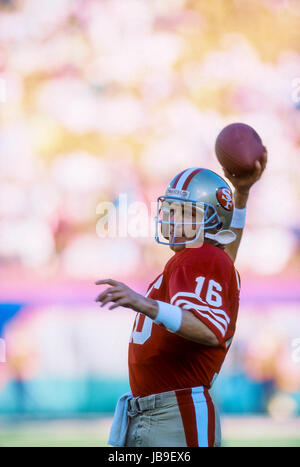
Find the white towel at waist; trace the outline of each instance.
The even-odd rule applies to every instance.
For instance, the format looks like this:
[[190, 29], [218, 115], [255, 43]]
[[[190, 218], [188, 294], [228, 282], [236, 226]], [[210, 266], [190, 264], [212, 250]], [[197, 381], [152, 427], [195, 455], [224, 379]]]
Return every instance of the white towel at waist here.
[[133, 398], [132, 392], [128, 392], [121, 396], [118, 401], [115, 411], [112, 426], [110, 432], [108, 443], [113, 446], [125, 446], [126, 437], [128, 426], [128, 417], [127, 413], [129, 400]]

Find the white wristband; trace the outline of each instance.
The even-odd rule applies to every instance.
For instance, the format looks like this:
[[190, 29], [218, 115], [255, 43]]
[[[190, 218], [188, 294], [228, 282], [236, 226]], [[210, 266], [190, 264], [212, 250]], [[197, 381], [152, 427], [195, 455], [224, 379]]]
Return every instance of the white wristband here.
[[242, 229], [245, 227], [246, 215], [246, 206], [244, 209], [240, 209], [234, 208], [233, 217], [232, 216], [231, 227], [233, 228]]
[[172, 305], [168, 303], [157, 300], [158, 306], [158, 313], [154, 321], [155, 323], [159, 324], [163, 324], [169, 331], [173, 332], [177, 332], [180, 328], [182, 320], [182, 311], [180, 307]]

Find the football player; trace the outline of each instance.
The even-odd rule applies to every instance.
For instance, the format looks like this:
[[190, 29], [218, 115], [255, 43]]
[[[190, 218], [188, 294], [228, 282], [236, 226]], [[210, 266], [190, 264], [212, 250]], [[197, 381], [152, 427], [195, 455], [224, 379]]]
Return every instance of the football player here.
[[109, 443], [116, 446], [149, 446], [153, 447], [182, 446], [219, 446], [221, 442], [220, 419], [209, 391], [220, 370], [234, 335], [239, 304], [240, 279], [234, 265], [245, 222], [246, 205], [250, 188], [261, 176], [266, 165], [266, 155], [264, 161], [255, 163], [255, 170], [250, 176], [236, 177], [224, 170], [225, 175], [235, 187], [234, 198], [230, 187], [225, 180], [210, 170], [197, 168], [185, 170], [174, 177], [164, 195], [159, 197], [156, 221], [156, 241], [170, 247], [175, 253], [167, 263], [161, 274], [150, 284], [145, 298], [124, 284], [112, 279], [99, 280], [95, 284], [110, 286], [95, 299], [103, 306], [112, 301], [111, 309], [121, 306], [137, 311], [129, 345], [129, 376], [131, 392], [120, 398], [116, 410]]

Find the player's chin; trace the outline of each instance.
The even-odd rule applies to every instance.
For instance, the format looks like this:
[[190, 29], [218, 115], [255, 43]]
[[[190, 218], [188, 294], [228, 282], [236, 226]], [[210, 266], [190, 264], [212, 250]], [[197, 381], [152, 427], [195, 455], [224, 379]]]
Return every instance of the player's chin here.
[[175, 252], [181, 251], [181, 250], [185, 249], [186, 246], [185, 243], [182, 243], [186, 240], [184, 239], [178, 239], [177, 242], [178, 244], [175, 243], [171, 244], [170, 245], [170, 249]]

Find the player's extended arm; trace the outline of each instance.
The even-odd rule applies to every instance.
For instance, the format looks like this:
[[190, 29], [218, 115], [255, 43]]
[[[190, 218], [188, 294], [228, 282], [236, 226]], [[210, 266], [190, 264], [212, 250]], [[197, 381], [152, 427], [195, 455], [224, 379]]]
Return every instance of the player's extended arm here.
[[[265, 169], [267, 161], [267, 151], [265, 147], [265, 152], [263, 158], [261, 162], [257, 161], [255, 163], [255, 168], [252, 174], [238, 177], [231, 174], [225, 169], [223, 169], [225, 175], [230, 181], [235, 188], [234, 195], [235, 208], [239, 209], [243, 209], [246, 207], [249, 194], [251, 187], [261, 178], [262, 174]], [[225, 247], [225, 250], [234, 262], [236, 258], [239, 247], [243, 233], [244, 229], [230, 228], [236, 235], [236, 240], [230, 244]]]
[[[96, 281], [96, 285], [100, 285], [107, 284], [111, 286], [95, 298], [95, 302], [101, 302], [101, 307], [110, 302], [114, 302], [114, 304], [109, 307], [110, 310], [120, 306], [127, 307], [144, 314], [154, 320], [157, 316], [158, 312], [158, 303], [154, 300], [137, 293], [121, 282], [110, 279]], [[198, 319], [189, 311], [181, 309], [182, 313], [182, 317], [180, 327], [176, 333], [181, 336], [189, 340], [205, 345], [215, 346], [219, 345], [219, 341], [213, 332], [202, 322]]]

